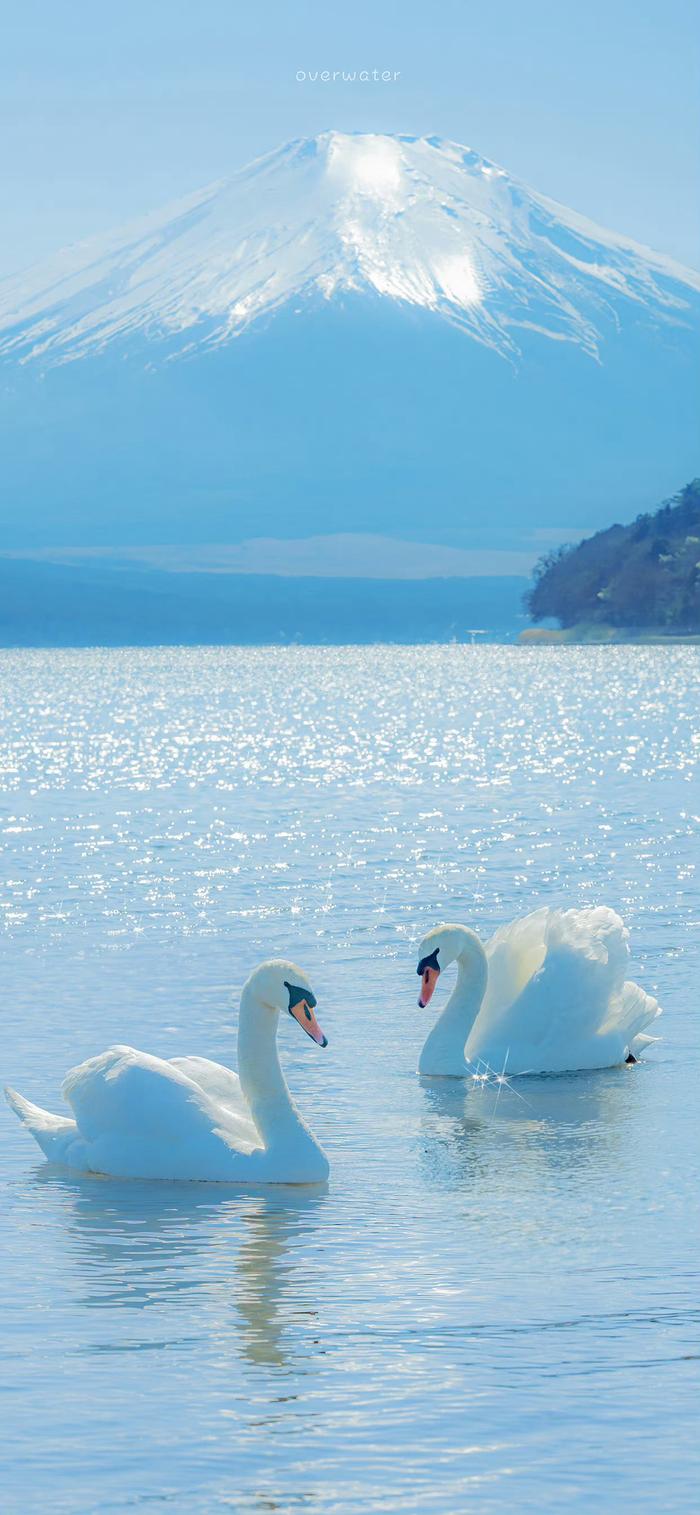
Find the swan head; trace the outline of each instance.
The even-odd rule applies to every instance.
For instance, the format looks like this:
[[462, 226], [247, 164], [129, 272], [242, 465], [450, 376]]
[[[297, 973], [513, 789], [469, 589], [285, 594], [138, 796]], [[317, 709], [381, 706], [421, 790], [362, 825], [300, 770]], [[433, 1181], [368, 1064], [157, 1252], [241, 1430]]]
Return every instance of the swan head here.
[[317, 1002], [306, 975], [297, 965], [289, 961], [281, 959], [266, 961], [250, 975], [245, 987], [262, 1008], [275, 1014], [288, 1013], [318, 1045], [325, 1048], [328, 1043], [315, 1015]]
[[460, 925], [440, 924], [425, 935], [419, 945], [417, 972], [422, 981], [418, 1002], [419, 1008], [424, 1008], [429, 1004], [441, 972], [457, 959], [463, 964], [471, 958], [478, 959], [482, 971], [485, 964], [484, 950], [478, 936], [469, 928]]

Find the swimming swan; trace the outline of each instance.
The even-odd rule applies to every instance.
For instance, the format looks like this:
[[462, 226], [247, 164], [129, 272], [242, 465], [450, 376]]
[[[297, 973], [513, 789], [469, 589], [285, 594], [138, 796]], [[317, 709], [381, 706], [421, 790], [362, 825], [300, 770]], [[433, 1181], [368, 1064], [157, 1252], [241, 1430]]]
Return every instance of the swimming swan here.
[[424, 1043], [418, 1069], [420, 1075], [465, 1077], [486, 1065], [497, 1074], [553, 1073], [606, 1067], [636, 1059], [642, 1048], [657, 1039], [644, 1034], [644, 1030], [661, 1012], [658, 1002], [624, 977], [629, 958], [628, 931], [615, 911], [601, 907], [566, 911], [541, 909], [500, 929], [484, 946], [473, 931], [460, 925], [439, 925], [425, 936], [419, 947], [420, 1007], [428, 1005], [441, 972], [453, 962], [457, 963], [457, 982], [445, 1008]]
[[75, 1119], [52, 1115], [8, 1088], [7, 1099], [49, 1160], [78, 1170], [126, 1178], [302, 1184], [326, 1180], [330, 1164], [291, 1098], [278, 1058], [276, 1039], [280, 1012], [288, 1012], [320, 1047], [328, 1045], [315, 1016], [316, 1001], [304, 974], [291, 962], [270, 959], [252, 972], [241, 993], [238, 1035], [238, 1075], [210, 1060], [194, 1056], [164, 1060], [125, 1046], [115, 1046], [69, 1071], [63, 1086], [64, 1096], [72, 1107]]

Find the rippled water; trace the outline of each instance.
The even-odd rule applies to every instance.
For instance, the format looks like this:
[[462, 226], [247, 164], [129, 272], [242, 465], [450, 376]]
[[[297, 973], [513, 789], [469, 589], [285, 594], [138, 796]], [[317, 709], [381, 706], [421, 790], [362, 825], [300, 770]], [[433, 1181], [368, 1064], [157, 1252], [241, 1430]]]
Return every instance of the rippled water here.
[[[291, 952], [311, 974], [330, 1047], [324, 1054], [284, 1023], [280, 1038], [291, 1084], [333, 1162], [328, 1191], [265, 1191], [82, 1179], [49, 1169], [12, 1116], [3, 1110], [3, 1508], [87, 1513], [134, 1509], [339, 1512], [688, 1511], [695, 1508], [698, 1476], [698, 1089], [700, 656], [692, 649], [380, 648], [15, 652], [1, 654], [3, 1073], [29, 1097], [59, 1109], [61, 1075], [73, 1062], [119, 1039], [168, 1056], [192, 1050], [226, 1061], [235, 1057], [233, 990], [262, 955]], [[632, 925], [635, 976], [664, 1003], [663, 1045], [639, 1068], [519, 1082], [518, 1091], [419, 1083], [414, 1072], [429, 1013], [417, 1010], [413, 943], [439, 917], [467, 920], [483, 934], [538, 903], [615, 905]]]

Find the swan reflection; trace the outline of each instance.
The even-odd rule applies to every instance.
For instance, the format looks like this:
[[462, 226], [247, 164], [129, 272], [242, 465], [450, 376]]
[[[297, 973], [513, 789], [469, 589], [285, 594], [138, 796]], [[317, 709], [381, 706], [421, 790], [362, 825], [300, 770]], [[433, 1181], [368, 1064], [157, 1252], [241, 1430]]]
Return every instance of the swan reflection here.
[[422, 1165], [433, 1183], [449, 1186], [455, 1179], [488, 1182], [490, 1189], [516, 1183], [519, 1189], [542, 1181], [548, 1172], [566, 1178], [578, 1178], [619, 1157], [617, 1133], [628, 1133], [635, 1116], [635, 1105], [644, 1106], [640, 1083], [645, 1073], [641, 1065], [562, 1075], [531, 1077], [499, 1082], [493, 1075], [476, 1079], [420, 1079], [424, 1100]]
[[[173, 1310], [177, 1312], [176, 1340], [181, 1341], [182, 1305], [190, 1311], [196, 1294], [198, 1319], [203, 1333], [220, 1345], [238, 1347], [250, 1363], [285, 1366], [295, 1339], [305, 1351], [314, 1341], [315, 1302], [320, 1285], [312, 1276], [314, 1236], [326, 1194], [325, 1187], [232, 1190], [214, 1185], [133, 1182], [69, 1175], [48, 1167], [38, 1171], [36, 1181], [51, 1187], [62, 1210], [63, 1234], [78, 1263], [85, 1290], [79, 1305], [115, 1313], [115, 1322], [125, 1319], [121, 1312], [145, 1311], [174, 1328]], [[137, 1339], [132, 1338], [133, 1315], [128, 1329], [131, 1349], [156, 1345], [149, 1334], [155, 1320], [141, 1326]], [[109, 1344], [113, 1350], [124, 1349], [122, 1328], [118, 1339]]]

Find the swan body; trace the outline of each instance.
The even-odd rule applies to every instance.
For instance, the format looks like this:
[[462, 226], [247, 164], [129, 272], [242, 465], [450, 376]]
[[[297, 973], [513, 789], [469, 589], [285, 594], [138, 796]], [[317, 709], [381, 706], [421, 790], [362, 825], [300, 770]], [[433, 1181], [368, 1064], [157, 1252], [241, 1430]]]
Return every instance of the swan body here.
[[315, 998], [301, 969], [286, 961], [268, 961], [251, 974], [241, 993], [238, 1038], [238, 1074], [205, 1058], [193, 1056], [164, 1060], [125, 1046], [115, 1046], [69, 1071], [62, 1090], [73, 1111], [73, 1119], [49, 1113], [8, 1088], [7, 1099], [49, 1160], [82, 1171], [127, 1178], [298, 1184], [324, 1181], [329, 1173], [329, 1162], [292, 1099], [277, 1056], [277, 1033], [280, 1011], [287, 1010], [319, 1045], [327, 1044], [314, 1015]]
[[420, 1005], [427, 1005], [441, 971], [456, 960], [457, 981], [451, 997], [428, 1036], [419, 1058], [420, 1075], [465, 1077], [486, 1066], [497, 1074], [559, 1073], [607, 1067], [637, 1058], [644, 1047], [656, 1040], [645, 1031], [661, 1012], [657, 1001], [624, 977], [629, 962], [629, 934], [618, 914], [606, 907], [565, 911], [541, 909], [500, 929], [484, 946], [469, 927], [439, 925], [424, 938], [419, 949], [419, 972], [422, 978]]

